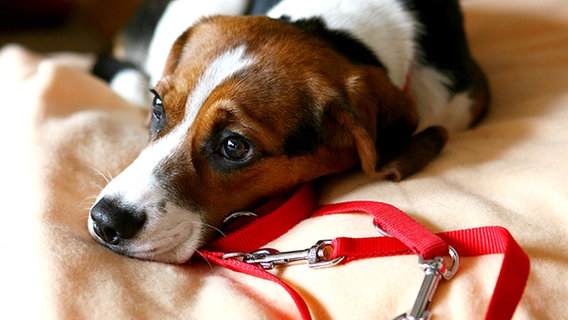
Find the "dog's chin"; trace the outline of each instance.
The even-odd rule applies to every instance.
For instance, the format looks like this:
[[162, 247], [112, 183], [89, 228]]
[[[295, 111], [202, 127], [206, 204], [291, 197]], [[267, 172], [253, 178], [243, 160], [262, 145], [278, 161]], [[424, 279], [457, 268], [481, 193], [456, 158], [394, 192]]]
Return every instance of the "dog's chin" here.
[[123, 253], [126, 255], [131, 257], [140, 259], [166, 263], [177, 264], [182, 264], [187, 262], [193, 255], [201, 244], [195, 240], [190, 242], [182, 243], [178, 245], [172, 249], [168, 249], [164, 252], [160, 252], [164, 248], [155, 248], [157, 253], [151, 252], [145, 252], [144, 249], [138, 252], [136, 249]]
[[143, 241], [138, 238], [126, 240], [117, 245], [109, 244], [99, 237], [94, 230], [92, 220], [89, 216], [88, 227], [89, 233], [97, 242], [106, 247], [119, 254], [133, 258], [152, 261], [175, 264], [179, 264], [186, 263], [203, 243], [202, 238], [201, 231], [196, 230], [196, 233], [189, 233], [185, 238], [179, 234], [171, 236], [164, 236], [157, 239], [147, 239]]
[[176, 245], [172, 248], [164, 247], [149, 247], [145, 244], [134, 244], [129, 247], [132, 247], [121, 253], [130, 257], [145, 260], [175, 264], [182, 264], [187, 262], [193, 255], [201, 244], [199, 241], [189, 240]]

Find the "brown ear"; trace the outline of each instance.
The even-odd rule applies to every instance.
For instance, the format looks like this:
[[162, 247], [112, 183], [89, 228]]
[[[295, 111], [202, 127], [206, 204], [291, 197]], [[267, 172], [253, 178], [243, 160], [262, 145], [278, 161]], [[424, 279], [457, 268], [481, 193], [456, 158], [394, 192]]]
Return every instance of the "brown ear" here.
[[389, 150], [383, 150], [377, 149], [377, 153], [382, 153], [382, 160], [381, 158], [374, 172], [365, 172], [373, 176], [383, 177], [395, 181], [399, 181], [420, 170], [424, 167], [434, 158], [440, 153], [447, 141], [447, 132], [445, 128], [438, 126], [432, 126], [400, 142], [400, 145], [394, 146]]
[[418, 116], [414, 105], [405, 92], [392, 85], [383, 73], [368, 78], [366, 84], [348, 87], [352, 108], [349, 112], [345, 112], [342, 121], [344, 128], [348, 130], [355, 145], [363, 171], [370, 176], [398, 181], [420, 170], [439, 154], [447, 140], [447, 132], [445, 128], [437, 126], [431, 127], [415, 134], [418, 121]]

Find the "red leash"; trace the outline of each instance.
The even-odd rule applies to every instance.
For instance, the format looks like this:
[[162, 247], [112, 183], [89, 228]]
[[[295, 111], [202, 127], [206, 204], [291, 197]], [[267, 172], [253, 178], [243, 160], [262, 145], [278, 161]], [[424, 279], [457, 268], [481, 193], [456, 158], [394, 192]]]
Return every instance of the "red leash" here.
[[[271, 268], [276, 265], [298, 260], [308, 260], [311, 265], [346, 263], [353, 260], [374, 257], [419, 254], [421, 266], [425, 269], [425, 278], [414, 306], [409, 314], [403, 314], [395, 319], [404, 319], [430, 316], [427, 307], [441, 277], [450, 279], [456, 271], [459, 261], [458, 255], [462, 257], [501, 253], [505, 254], [502, 265], [485, 319], [506, 319], [511, 318], [521, 298], [528, 276], [530, 265], [528, 257], [506, 229], [499, 227], [487, 227], [468, 229], [434, 234], [398, 209], [385, 203], [369, 201], [356, 201], [322, 206], [316, 209], [316, 198], [311, 185], [304, 185], [272, 212], [213, 242], [200, 252], [202, 256], [211, 262], [232, 270], [275, 282], [284, 288], [294, 301], [303, 319], [311, 319], [310, 311], [304, 300], [295, 290], [280, 279], [262, 268]], [[283, 234], [292, 227], [306, 218], [342, 213], [353, 213], [358, 212], [371, 214], [376, 225], [393, 237], [351, 238], [339, 237], [329, 242], [317, 244], [309, 249], [283, 253], [269, 249], [253, 252]], [[451, 267], [446, 268], [442, 258], [450, 254], [454, 260]], [[231, 259], [226, 257], [236, 257], [240, 259]], [[452, 251], [457, 253], [454, 257]]]

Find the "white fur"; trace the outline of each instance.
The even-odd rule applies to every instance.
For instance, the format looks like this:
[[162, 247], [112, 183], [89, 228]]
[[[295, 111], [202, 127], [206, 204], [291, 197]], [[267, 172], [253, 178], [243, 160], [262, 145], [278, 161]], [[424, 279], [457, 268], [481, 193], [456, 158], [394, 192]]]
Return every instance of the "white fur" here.
[[151, 42], [145, 67], [145, 71], [150, 75], [150, 84], [155, 84], [162, 74], [166, 59], [169, 52], [176, 39], [187, 29], [201, 17], [215, 14], [228, 15], [242, 15], [245, 11], [248, 5], [248, 0], [210, 0], [206, 1], [184, 0], [174, 0], [168, 6], [162, 16], [156, 28]]
[[450, 98], [450, 94], [446, 86], [451, 84], [451, 80], [446, 76], [431, 67], [419, 66], [412, 66], [410, 73], [408, 87], [408, 91], [416, 105], [420, 121], [417, 131], [420, 131], [432, 125], [442, 125], [450, 132], [454, 132], [466, 129], [469, 125], [471, 121], [471, 113], [470, 109], [472, 102], [467, 93], [462, 93]]
[[401, 89], [406, 86], [417, 107], [420, 118], [419, 131], [429, 126], [436, 125], [443, 125], [451, 132], [466, 129], [471, 119], [470, 109], [471, 101], [464, 93], [452, 98], [446, 86], [451, 83], [450, 79], [436, 70], [419, 64], [417, 58], [421, 55], [414, 41], [416, 35], [420, 27], [413, 15], [405, 11], [399, 0], [289, 0], [285, 0], [269, 11], [268, 15], [274, 18], [278, 18], [284, 15], [290, 16], [291, 20], [314, 17], [321, 17], [329, 28], [342, 30], [346, 31], [370, 48], [385, 66], [391, 81], [394, 85]]
[[[236, 72], [253, 63], [253, 59], [245, 55], [246, 48], [241, 46], [227, 51], [212, 61], [202, 75], [187, 101], [185, 117], [181, 123], [168, 134], [162, 138], [152, 143], [141, 152], [137, 159], [103, 189], [97, 201], [106, 196], [120, 199], [121, 203], [146, 213], [147, 220], [143, 228], [133, 239], [129, 239], [122, 247], [127, 250], [129, 255], [142, 258], [173, 262], [182, 262], [191, 256], [200, 243], [203, 232], [199, 212], [190, 212], [186, 209], [167, 202], [165, 208], [168, 214], [162, 214], [159, 208], [159, 203], [169, 198], [166, 191], [162, 189], [154, 174], [154, 169], [172, 154], [180, 144], [196, 117], [204, 101], [216, 87]], [[89, 216], [89, 230], [94, 237], [98, 238], [94, 232], [92, 219]]]
[[148, 88], [148, 80], [146, 76], [138, 70], [130, 69], [125, 69], [127, 70], [121, 71], [114, 76], [109, 84], [111, 88], [123, 98], [137, 106], [146, 107], [149, 105], [150, 100]]
[[199, 81], [196, 87], [188, 98], [185, 109], [185, 116], [184, 123], [191, 124], [195, 119], [200, 107], [216, 86], [217, 86], [225, 79], [234, 73], [252, 64], [253, 60], [249, 57], [245, 57], [246, 47], [243, 45], [236, 48], [234, 48], [222, 54], [211, 63], [201, 79]]
[[267, 14], [275, 19], [285, 15], [290, 16], [292, 20], [315, 17], [321, 17], [329, 28], [345, 30], [372, 50], [386, 67], [391, 81], [400, 88], [404, 86], [410, 65], [415, 56], [415, 49], [414, 40], [416, 29], [415, 20], [412, 15], [406, 12], [398, 0], [292, 0], [282, 1]]

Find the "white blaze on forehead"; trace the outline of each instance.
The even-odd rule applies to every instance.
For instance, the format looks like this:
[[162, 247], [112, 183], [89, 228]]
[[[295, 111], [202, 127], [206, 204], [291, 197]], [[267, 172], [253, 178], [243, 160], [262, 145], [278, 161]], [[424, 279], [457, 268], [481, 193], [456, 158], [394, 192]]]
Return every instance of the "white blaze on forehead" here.
[[184, 118], [180, 124], [166, 136], [152, 145], [153, 147], [157, 148], [156, 152], [152, 151], [152, 153], [156, 153], [164, 157], [171, 153], [181, 142], [194, 122], [206, 99], [213, 91], [218, 86], [237, 72], [245, 68], [253, 63], [253, 58], [245, 56], [246, 50], [246, 46], [242, 45], [228, 50], [214, 59], [209, 65], [199, 79], [195, 87], [188, 97], [185, 107], [185, 113]]
[[[195, 120], [200, 109], [207, 98], [215, 88], [240, 70], [246, 67], [252, 63], [251, 57], [245, 57], [245, 46], [240, 46], [229, 50], [220, 55], [209, 65], [201, 76], [193, 90], [188, 97], [185, 107], [185, 113], [184, 118], [178, 126], [163, 138], [147, 148], [153, 150], [144, 150], [145, 153], [160, 157], [157, 161], [161, 160], [175, 150], [175, 149], [181, 142], [192, 124]], [[159, 164], [155, 162], [154, 166]]]
[[195, 88], [189, 96], [185, 108], [185, 115], [184, 122], [186, 126], [191, 124], [195, 119], [201, 107], [207, 98], [215, 88], [225, 80], [240, 70], [252, 64], [252, 58], [245, 56], [246, 47], [242, 44], [241, 46], [231, 49], [220, 55], [210, 64], [199, 80]]

